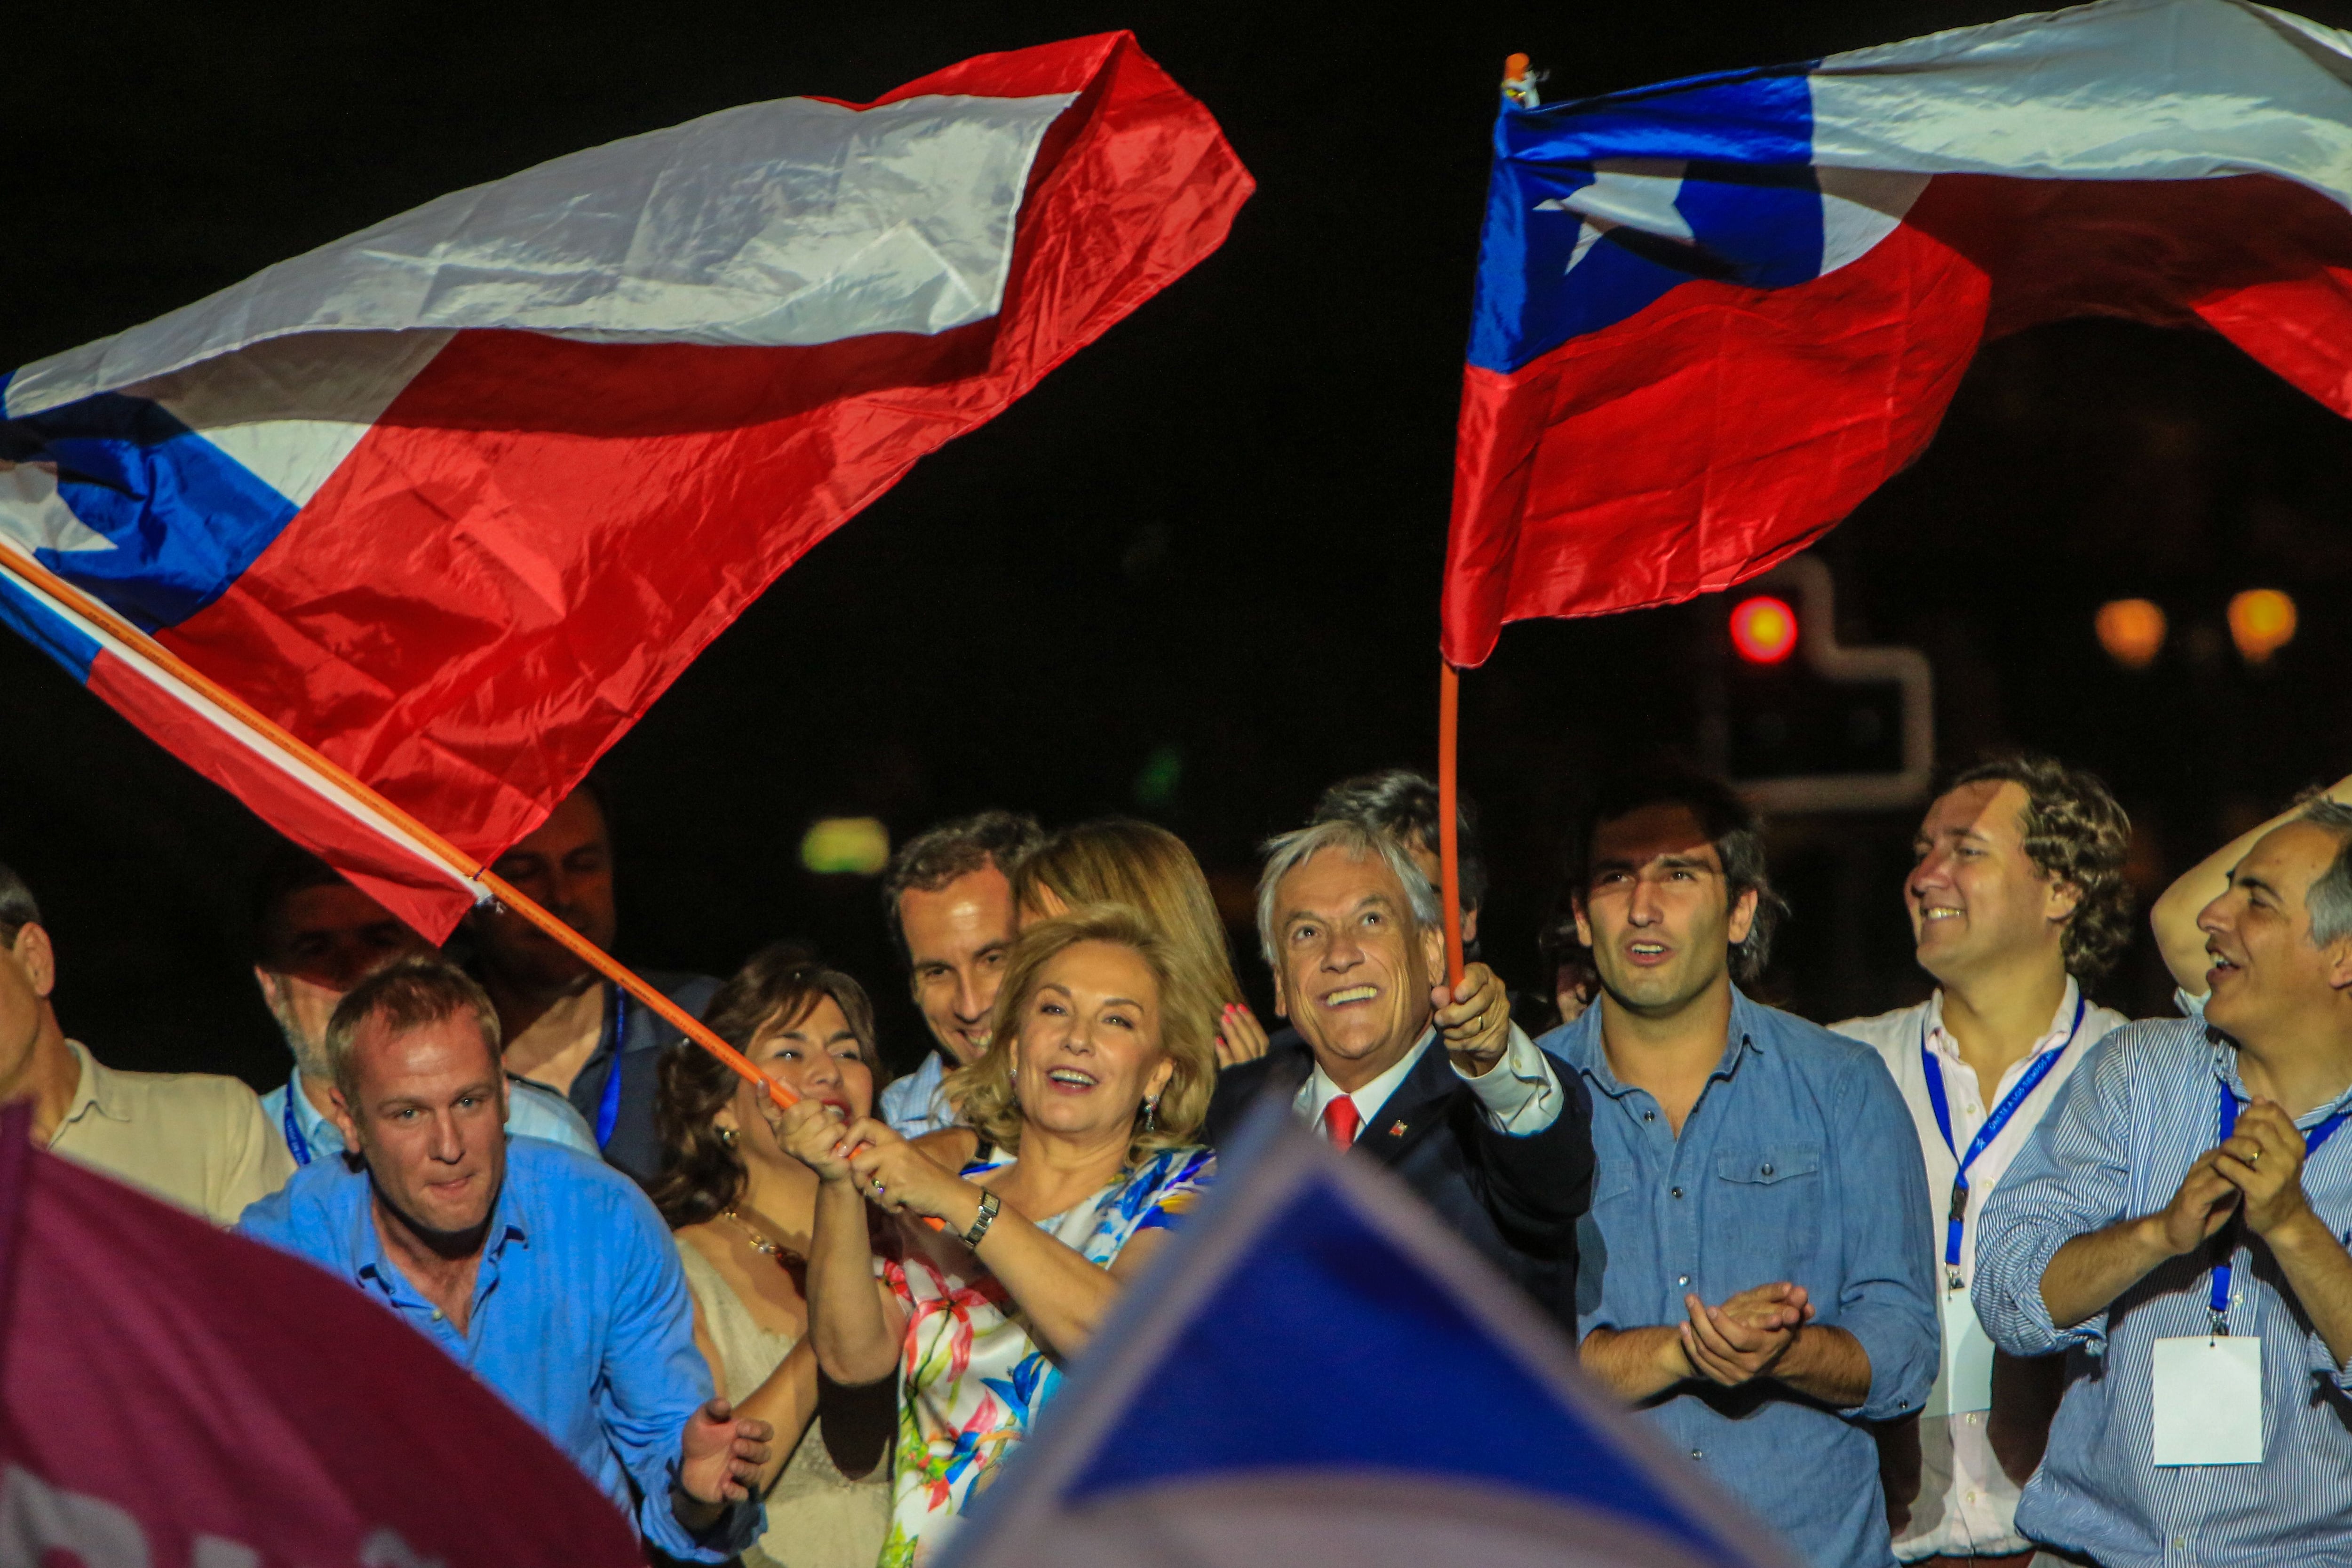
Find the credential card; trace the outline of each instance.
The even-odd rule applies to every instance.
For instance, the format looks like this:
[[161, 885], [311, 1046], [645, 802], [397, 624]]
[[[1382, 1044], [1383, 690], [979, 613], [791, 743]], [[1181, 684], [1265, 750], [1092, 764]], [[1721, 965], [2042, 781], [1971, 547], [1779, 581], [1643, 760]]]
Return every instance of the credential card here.
[[1937, 1379], [1922, 1414], [1928, 1417], [1989, 1410], [1994, 1348], [1975, 1312], [1969, 1290], [1946, 1290], [1942, 1295], [1942, 1348]]
[[2262, 1343], [2258, 1337], [2221, 1335], [2158, 1339], [2153, 1342], [2153, 1457], [2158, 1467], [2259, 1464], [2263, 1457]]

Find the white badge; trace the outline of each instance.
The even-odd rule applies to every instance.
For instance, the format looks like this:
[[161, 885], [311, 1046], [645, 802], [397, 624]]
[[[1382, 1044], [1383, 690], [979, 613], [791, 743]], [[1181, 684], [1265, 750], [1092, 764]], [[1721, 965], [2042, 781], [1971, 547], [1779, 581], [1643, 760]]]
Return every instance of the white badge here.
[[2153, 1463], [2158, 1467], [2258, 1464], [2263, 1459], [2263, 1411], [2261, 1341], [2258, 1337], [2221, 1335], [2165, 1338], [2153, 1341]]
[[1990, 1410], [1993, 1346], [1974, 1311], [1970, 1292], [1963, 1289], [1942, 1291], [1942, 1348], [1938, 1375], [1922, 1414], [1930, 1417]]

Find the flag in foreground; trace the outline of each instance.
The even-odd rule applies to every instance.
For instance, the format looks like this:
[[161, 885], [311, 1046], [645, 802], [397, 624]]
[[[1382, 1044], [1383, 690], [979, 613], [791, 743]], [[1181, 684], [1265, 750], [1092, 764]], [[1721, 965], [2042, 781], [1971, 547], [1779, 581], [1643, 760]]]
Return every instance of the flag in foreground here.
[[1290, 1123], [1285, 1106], [1259, 1116], [1202, 1215], [1133, 1288], [1114, 1321], [950, 1550], [950, 1568], [1140, 1568], [1180, 1562], [1203, 1568], [1422, 1568], [1459, 1563], [1483, 1568], [1759, 1568], [1790, 1562], [1772, 1540], [1583, 1381], [1568, 1342], [1498, 1274], [1387, 1174], [1341, 1156]]
[[1498, 121], [1461, 421], [1444, 610], [1444, 653], [1457, 667], [1483, 662], [1505, 622], [1676, 603], [1763, 571], [1819, 536], [1924, 448], [1980, 341], [2041, 322], [2086, 313], [2212, 329], [2340, 415], [2352, 405], [2352, 36], [2235, 0], [2105, 0], [1786, 67], [1734, 72], [1537, 109], [1507, 104]]
[[25, 1103], [0, 1111], [0, 1563], [37, 1564], [65, 1560], [90, 1568], [259, 1568], [263, 1564], [356, 1564], [370, 1568], [625, 1568], [645, 1560], [627, 1521], [548, 1439], [429, 1342], [368, 1300], [310, 1265], [229, 1234], [31, 1145]]
[[[437, 940], [472, 899], [416, 826], [482, 865], [534, 826], [713, 637], [789, 564], [942, 443], [984, 421], [1217, 247], [1253, 184], [1208, 113], [1119, 33], [967, 60], [860, 107], [810, 98], [750, 105], [579, 153], [431, 203], [118, 336], [26, 366], [0, 383], [0, 614], [142, 729]], [[391, 813], [292, 762], [273, 726], [379, 794]], [[11, 565], [30, 558], [67, 584], [51, 594]]]

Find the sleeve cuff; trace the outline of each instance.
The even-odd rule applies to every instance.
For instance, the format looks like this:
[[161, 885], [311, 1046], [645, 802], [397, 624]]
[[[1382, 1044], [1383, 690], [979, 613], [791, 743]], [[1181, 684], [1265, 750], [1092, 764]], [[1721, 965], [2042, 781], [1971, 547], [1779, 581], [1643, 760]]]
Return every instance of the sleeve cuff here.
[[1517, 1137], [1531, 1136], [1549, 1129], [1559, 1115], [1567, 1099], [1549, 1058], [1515, 1022], [1509, 1026], [1508, 1042], [1504, 1058], [1485, 1074], [1475, 1078], [1453, 1068], [1478, 1099], [1488, 1121], [1499, 1132]]

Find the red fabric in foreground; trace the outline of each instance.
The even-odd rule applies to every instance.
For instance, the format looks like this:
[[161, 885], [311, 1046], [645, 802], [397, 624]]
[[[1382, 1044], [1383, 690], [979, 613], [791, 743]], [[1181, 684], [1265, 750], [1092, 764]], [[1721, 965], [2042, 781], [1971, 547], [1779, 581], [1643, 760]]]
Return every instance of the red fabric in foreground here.
[[366, 1563], [389, 1568], [436, 1560], [447, 1568], [619, 1568], [645, 1561], [629, 1524], [554, 1446], [434, 1346], [353, 1289], [306, 1263], [228, 1234], [29, 1145], [24, 1104], [0, 1114], [0, 1563], [113, 1567], [278, 1568], [289, 1564]]
[[[407, 388], [285, 532], [220, 600], [161, 637], [174, 652], [485, 863], [531, 829], [717, 634], [798, 557], [897, 481], [919, 458], [989, 418], [1220, 245], [1253, 184], [1212, 118], [1121, 33], [967, 61], [891, 93], [1081, 94], [1049, 132], [1030, 176], [1003, 308], [997, 318], [933, 337], [891, 334], [785, 350], [585, 344], [517, 331], [461, 333]], [[467, 908], [465, 893], [425, 873], [368, 885], [391, 909], [438, 941]], [[248, 795], [254, 809], [349, 873], [367, 877], [340, 841]], [[228, 772], [190, 731], [160, 740], [214, 777]]]
[[1803, 285], [1769, 291], [1701, 280], [1685, 285], [1624, 322], [1571, 341], [1508, 376], [1473, 367], [1465, 374], [1443, 612], [1444, 658], [1460, 668], [1483, 663], [1508, 621], [1599, 614], [1680, 602], [1756, 575], [1820, 537], [1927, 446], [1980, 342], [2042, 321], [2091, 314], [2211, 328], [2336, 412], [2352, 416], [2352, 215], [2314, 191], [2266, 176], [2157, 182], [2077, 182], [1939, 175], [1888, 238], [1851, 265]]

